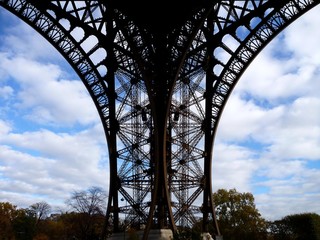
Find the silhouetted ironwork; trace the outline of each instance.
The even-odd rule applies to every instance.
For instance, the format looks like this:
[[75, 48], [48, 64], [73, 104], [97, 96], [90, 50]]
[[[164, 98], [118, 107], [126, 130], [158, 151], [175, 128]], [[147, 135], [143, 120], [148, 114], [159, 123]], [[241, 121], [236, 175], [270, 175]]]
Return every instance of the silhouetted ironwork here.
[[232, 91], [242, 74], [256, 56], [275, 36], [296, 19], [319, 3], [315, 0], [194, 0], [161, 1], [102, 0], [98, 1], [78, 0], [70, 1], [0, 0], [0, 5], [15, 14], [35, 29], [59, 51], [76, 71], [90, 93], [100, 115], [108, 144], [110, 163], [110, 188], [107, 214], [108, 224], [112, 226], [114, 232], [120, 231], [120, 218], [126, 217], [126, 224], [137, 229], [144, 229], [144, 240], [151, 229], [172, 229], [174, 233], [179, 226], [188, 227], [201, 220], [203, 224], [202, 232], [208, 232], [208, 224], [214, 224], [216, 235], [220, 235], [214, 212], [214, 204], [212, 198], [212, 159], [215, 134], [222, 111]]

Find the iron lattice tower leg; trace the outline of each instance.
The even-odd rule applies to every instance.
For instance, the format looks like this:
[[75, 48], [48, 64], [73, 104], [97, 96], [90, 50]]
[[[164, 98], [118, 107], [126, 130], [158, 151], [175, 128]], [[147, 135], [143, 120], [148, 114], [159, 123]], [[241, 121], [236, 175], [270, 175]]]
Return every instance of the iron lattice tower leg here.
[[[113, 232], [121, 232], [121, 218], [126, 218], [125, 223], [138, 230], [144, 229], [143, 239], [147, 239], [150, 229], [171, 229], [174, 233], [180, 227], [190, 227], [202, 220], [202, 232], [209, 232], [213, 227], [213, 234], [220, 235], [215, 215], [212, 197], [212, 166], [213, 146], [216, 129], [223, 109], [232, 90], [245, 70], [261, 50], [282, 30], [300, 16], [318, 4], [316, 0], [280, 0], [202, 1], [198, 4], [182, 1], [187, 10], [182, 15], [180, 8], [169, 11], [166, 22], [162, 15], [156, 15], [154, 20], [153, 13], [141, 16], [144, 3], [136, 8], [131, 1], [96, 1], [76, 0], [72, 1], [0, 0], [0, 5], [15, 14], [31, 26], [50, 42], [65, 58], [79, 75], [89, 92], [96, 106], [101, 118], [107, 140], [110, 160], [110, 185], [105, 227], [112, 227]], [[179, 14], [178, 21], [173, 20]]]

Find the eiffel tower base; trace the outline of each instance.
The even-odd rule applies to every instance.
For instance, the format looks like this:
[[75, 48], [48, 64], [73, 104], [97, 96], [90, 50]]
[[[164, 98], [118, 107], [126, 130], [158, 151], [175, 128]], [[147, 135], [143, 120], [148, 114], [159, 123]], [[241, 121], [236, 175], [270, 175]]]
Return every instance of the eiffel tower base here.
[[[168, 229], [151, 229], [148, 236], [148, 240], [171, 240], [173, 239], [173, 235], [172, 230]], [[142, 231], [138, 231], [136, 232], [130, 232], [120, 233], [116, 233], [109, 237], [108, 240], [121, 240], [138, 239], [142, 239], [144, 232]]]
[[[156, 230], [158, 229], [154, 229], [149, 231], [148, 240], [172, 240], [173, 238], [173, 234], [171, 230], [169, 229], [162, 229]], [[138, 231], [136, 232], [135, 232], [115, 233], [107, 239], [110, 240], [126, 240], [135, 239], [139, 240], [142, 239], [144, 231]], [[212, 236], [208, 233], [202, 233], [201, 235], [201, 239], [204, 240], [213, 240]], [[216, 236], [215, 240], [223, 240], [223, 236]]]

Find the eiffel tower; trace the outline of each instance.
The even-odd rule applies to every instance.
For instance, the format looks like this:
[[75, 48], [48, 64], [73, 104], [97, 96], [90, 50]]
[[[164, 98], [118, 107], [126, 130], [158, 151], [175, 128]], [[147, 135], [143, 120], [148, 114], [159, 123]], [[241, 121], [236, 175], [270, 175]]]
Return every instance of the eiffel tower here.
[[201, 224], [202, 234], [209, 234], [217, 240], [221, 237], [215, 214], [215, 208], [212, 196], [212, 160], [215, 135], [223, 109], [232, 91], [244, 72], [253, 60], [268, 43], [291, 23], [318, 4], [318, 0], [178, 0], [174, 1], [85, 0], [0, 0], [0, 5], [27, 23], [52, 44], [64, 57], [77, 73], [93, 99], [103, 125], [108, 146], [110, 169], [109, 193], [106, 216], [106, 225], [101, 238], [106, 238], [106, 229], [111, 229], [112, 234], [110, 239], [118, 239], [121, 235], [123, 223], [138, 232], [141, 239], [168, 239], [182, 228], [190, 228], [196, 223]]

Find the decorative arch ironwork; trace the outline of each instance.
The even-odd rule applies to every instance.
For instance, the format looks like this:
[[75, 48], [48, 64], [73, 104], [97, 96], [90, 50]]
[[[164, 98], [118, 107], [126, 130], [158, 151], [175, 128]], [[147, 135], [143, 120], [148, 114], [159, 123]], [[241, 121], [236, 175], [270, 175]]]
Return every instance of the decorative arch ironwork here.
[[244, 71], [265, 46], [279, 33], [298, 18], [320, 2], [313, 0], [235, 0], [207, 1], [179, 23], [168, 29], [149, 28], [121, 9], [106, 1], [68, 0], [37, 1], [33, 0], [0, 0], [0, 5], [24, 21], [36, 30], [58, 50], [75, 70], [83, 82], [95, 103], [103, 125], [108, 145], [110, 164], [110, 186], [106, 220], [112, 217], [112, 221], [105, 221], [112, 227], [114, 232], [120, 231], [120, 216], [125, 217], [127, 222], [133, 227], [144, 230], [143, 239], [147, 239], [150, 229], [170, 229], [174, 232], [181, 226], [191, 226], [202, 219], [202, 230], [207, 233], [210, 225], [213, 221], [216, 235], [220, 235], [214, 212], [214, 203], [212, 197], [212, 159], [215, 134], [223, 109], [229, 97]]

